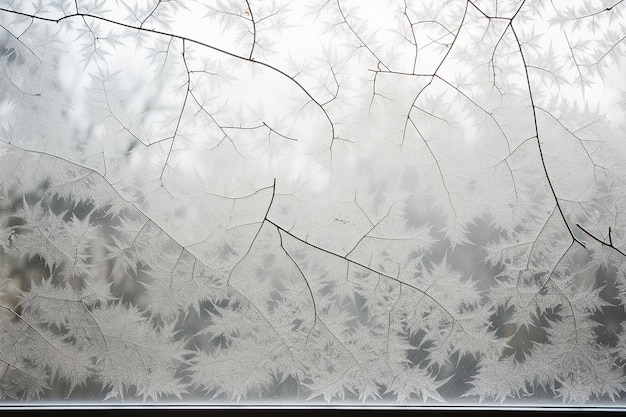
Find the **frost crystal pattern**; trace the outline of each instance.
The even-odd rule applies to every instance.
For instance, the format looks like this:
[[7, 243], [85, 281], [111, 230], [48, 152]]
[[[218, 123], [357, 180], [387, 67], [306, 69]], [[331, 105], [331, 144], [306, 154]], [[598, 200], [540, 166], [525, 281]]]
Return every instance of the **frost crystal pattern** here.
[[468, 0], [302, 0], [179, 0], [0, 0], [0, 398], [4, 404], [25, 401], [136, 401], [424, 404], [626, 404], [626, 122], [626, 3], [621, 0], [548, 1]]

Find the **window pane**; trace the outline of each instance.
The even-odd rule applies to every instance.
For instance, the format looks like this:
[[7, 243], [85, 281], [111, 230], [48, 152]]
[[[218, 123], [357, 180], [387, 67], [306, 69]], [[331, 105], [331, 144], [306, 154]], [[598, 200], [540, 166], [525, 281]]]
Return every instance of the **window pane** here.
[[623, 328], [626, 287], [626, 114], [625, 3], [604, 1], [562, 2], [363, 0], [69, 1], [0, 1], [0, 397], [4, 404], [28, 401], [145, 401], [217, 403], [514, 404], [625, 405], [626, 342]]

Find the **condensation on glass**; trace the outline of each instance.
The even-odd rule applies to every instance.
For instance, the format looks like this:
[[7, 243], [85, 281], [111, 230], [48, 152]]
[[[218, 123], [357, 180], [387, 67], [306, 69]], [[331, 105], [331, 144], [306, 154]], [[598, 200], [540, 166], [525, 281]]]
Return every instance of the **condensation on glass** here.
[[205, 1], [1, 1], [0, 6], [0, 397], [3, 405], [95, 401], [121, 402], [311, 404], [624, 405], [626, 400], [624, 309], [626, 294], [626, 54], [626, 3], [609, 1], [554, 2], [472, 1], [241, 0]]

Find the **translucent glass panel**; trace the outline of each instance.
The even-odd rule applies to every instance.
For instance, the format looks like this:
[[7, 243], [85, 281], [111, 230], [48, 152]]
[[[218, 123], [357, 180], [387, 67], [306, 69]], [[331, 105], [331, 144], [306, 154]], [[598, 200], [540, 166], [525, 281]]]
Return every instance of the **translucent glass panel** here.
[[469, 404], [624, 404], [626, 400], [624, 309], [626, 294], [626, 63], [624, 2], [362, 0], [70, 1], [0, 1], [0, 6], [0, 396], [5, 404], [27, 401], [154, 401], [211, 404], [253, 401], [262, 403]]

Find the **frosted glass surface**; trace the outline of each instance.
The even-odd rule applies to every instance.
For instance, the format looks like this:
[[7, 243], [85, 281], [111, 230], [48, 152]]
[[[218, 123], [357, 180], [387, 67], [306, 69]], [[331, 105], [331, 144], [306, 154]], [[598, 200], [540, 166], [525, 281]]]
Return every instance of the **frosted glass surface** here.
[[626, 406], [626, 107], [626, 3], [615, 1], [390, 0], [28, 1], [0, 0], [0, 404], [152, 402], [174, 404], [277, 404], [614, 405]]

